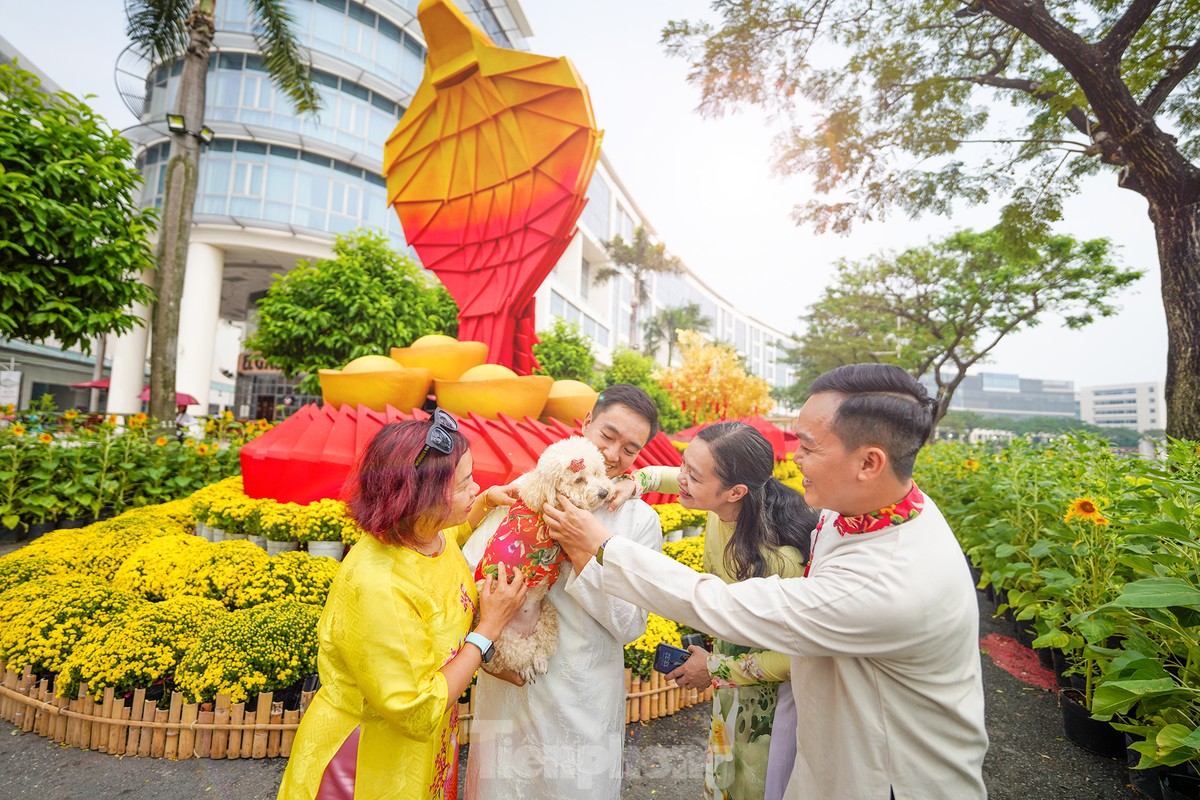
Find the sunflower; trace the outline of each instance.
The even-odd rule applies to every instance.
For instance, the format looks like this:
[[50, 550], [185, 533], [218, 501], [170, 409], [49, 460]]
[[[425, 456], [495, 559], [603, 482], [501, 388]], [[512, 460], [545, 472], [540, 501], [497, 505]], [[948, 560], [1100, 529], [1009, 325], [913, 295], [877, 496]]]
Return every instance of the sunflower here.
[[155, 445], [159, 447], [163, 447], [167, 444], [169, 440], [165, 437], [158, 437], [155, 441]]
[[1068, 522], [1076, 518], [1092, 522], [1100, 525], [1109, 523], [1107, 519], [1101, 514], [1095, 501], [1086, 497], [1078, 497], [1070, 502], [1067, 512], [1064, 517], [1064, 521]]
[[196, 446], [196, 452], [200, 455], [206, 455], [208, 452], [208, 446], [202, 443], [197, 445]]
[[972, 472], [978, 472], [980, 464], [975, 459], [967, 458], [963, 463], [963, 467], [968, 470]]
[[26, 431], [25, 427], [18, 424], [14, 424], [10, 429], [14, 435], [18, 436], [23, 435]]
[[78, 412], [73, 410], [69, 410], [64, 412], [64, 418], [68, 421], [75, 420], [78, 416]]
[[43, 432], [37, 437], [40, 443], [47, 444], [53, 441], [53, 437], [48, 433]]

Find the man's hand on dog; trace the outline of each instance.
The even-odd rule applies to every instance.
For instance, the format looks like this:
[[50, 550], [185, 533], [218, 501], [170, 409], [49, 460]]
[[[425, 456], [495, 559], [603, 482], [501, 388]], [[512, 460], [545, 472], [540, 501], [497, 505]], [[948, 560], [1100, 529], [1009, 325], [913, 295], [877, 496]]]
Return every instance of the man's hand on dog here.
[[558, 492], [559, 509], [544, 507], [542, 511], [550, 536], [560, 544], [573, 564], [576, 573], [580, 572], [599, 547], [612, 536], [591, 512], [576, 506], [565, 494]]

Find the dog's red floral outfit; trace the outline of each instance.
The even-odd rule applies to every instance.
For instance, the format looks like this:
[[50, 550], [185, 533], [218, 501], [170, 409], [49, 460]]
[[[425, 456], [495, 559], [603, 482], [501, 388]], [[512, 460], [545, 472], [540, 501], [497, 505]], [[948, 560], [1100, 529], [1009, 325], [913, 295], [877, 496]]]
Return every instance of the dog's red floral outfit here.
[[539, 514], [533, 511], [522, 501], [518, 500], [510, 506], [505, 518], [490, 539], [476, 569], [475, 576], [477, 581], [486, 576], [493, 577], [497, 575], [499, 563], [509, 568], [519, 568], [526, 576], [527, 585], [531, 586], [543, 579], [548, 579], [547, 588], [557, 579], [560, 564], [566, 557], [560, 546], [549, 535], [547, 527]]

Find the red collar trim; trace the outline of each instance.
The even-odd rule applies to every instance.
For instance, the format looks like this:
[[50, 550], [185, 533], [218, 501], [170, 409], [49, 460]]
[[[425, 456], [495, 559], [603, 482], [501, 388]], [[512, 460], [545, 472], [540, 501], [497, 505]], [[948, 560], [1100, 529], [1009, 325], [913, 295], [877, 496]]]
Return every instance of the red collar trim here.
[[842, 535], [849, 535], [879, 531], [890, 526], [903, 524], [916, 518], [923, 511], [924, 499], [923, 494], [914, 482], [910, 491], [902, 500], [897, 503], [866, 514], [850, 517], [839, 516], [833, 521], [834, 528]]

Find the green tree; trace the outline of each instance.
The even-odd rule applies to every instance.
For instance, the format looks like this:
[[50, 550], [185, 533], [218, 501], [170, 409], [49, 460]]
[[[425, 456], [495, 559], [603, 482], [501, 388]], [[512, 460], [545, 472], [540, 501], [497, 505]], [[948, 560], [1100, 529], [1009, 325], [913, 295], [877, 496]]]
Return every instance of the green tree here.
[[677, 258], [667, 254], [663, 243], [652, 243], [646, 230], [639, 225], [634, 231], [632, 241], [626, 243], [620, 235], [602, 243], [611, 262], [598, 268], [593, 275], [593, 284], [600, 285], [617, 276], [627, 274], [633, 281], [629, 335], [629, 347], [637, 349], [639, 308], [649, 301], [649, 280], [651, 275], [658, 273], [678, 273], [683, 270]]
[[659, 413], [659, 426], [664, 431], [670, 433], [680, 430], [691, 423], [672, 396], [663, 388], [655, 377], [656, 365], [653, 359], [629, 349], [620, 349], [614, 353], [612, 364], [603, 374], [603, 386], [621, 383], [635, 385], [645, 390], [655, 403]]
[[840, 364], [874, 361], [897, 364], [916, 377], [931, 376], [937, 385], [937, 421], [944, 417], [954, 393], [971, 367], [981, 362], [1008, 334], [1038, 325], [1047, 314], [1057, 314], [1074, 330], [1116, 312], [1108, 297], [1139, 279], [1143, 273], [1114, 265], [1111, 244], [1104, 239], [1079, 242], [1068, 236], [1050, 236], [1020, 247], [1012, 246], [998, 229], [985, 232], [960, 231], [935, 244], [856, 262], [840, 261], [835, 279], [809, 311], [809, 331], [801, 338], [800, 354], [821, 371]]
[[591, 340], [582, 333], [578, 325], [556, 317], [551, 331], [539, 333], [540, 343], [533, 345], [533, 354], [541, 366], [533, 374], [548, 375], [560, 380], [567, 379], [577, 380], [593, 386], [596, 381], [595, 358], [593, 353]]
[[153, 264], [147, 235], [154, 227], [155, 211], [137, 208], [136, 198], [141, 176], [132, 165], [130, 142], [110, 129], [85, 103], [67, 93], [47, 94], [34, 75], [9, 64], [0, 63], [0, 335], [34, 341], [54, 337], [63, 345], [90, 348], [90, 336], [129, 331], [138, 320], [129, 310], [134, 302], [149, 303], [153, 296], [139, 276]]
[[[674, 20], [662, 32], [668, 51], [684, 56], [691, 64], [689, 80], [702, 90], [700, 113], [713, 116], [744, 103], [760, 105], [798, 123], [780, 136], [776, 166], [784, 174], [811, 173], [820, 197], [795, 209], [796, 221], [845, 232], [855, 221], [882, 217], [889, 211], [950, 213], [957, 199], [973, 203], [1006, 197], [1005, 222], [1014, 240], [1045, 231], [1060, 216], [1062, 199], [1078, 192], [1081, 177], [1101, 172], [1145, 198], [1156, 231], [1168, 332], [1167, 405], [1170, 435], [1200, 440], [1200, 225], [1200, 0], [1089, 0], [1052, 4], [1019, 0], [919, 0], [818, 2], [717, 0], [717, 24]], [[802, 104], [805, 113], [787, 113]]]
[[674, 352], [678, 344], [679, 332], [683, 330], [691, 330], [703, 333], [710, 332], [712, 325], [712, 319], [704, 315], [699, 303], [689, 302], [681, 306], [664, 308], [660, 310], [646, 322], [643, 328], [645, 349], [648, 354], [653, 355], [664, 342], [667, 346], [667, 367], [671, 367]]
[[305, 394], [320, 394], [318, 368], [339, 368], [352, 359], [365, 355], [388, 353], [389, 347], [407, 345], [420, 336], [435, 333], [456, 335], [458, 309], [446, 290], [412, 259], [393, 251], [382, 233], [359, 230], [336, 238], [333, 258], [299, 263], [293, 271], [276, 276], [265, 297], [259, 302], [257, 330], [245, 345], [290, 378], [307, 373], [297, 390]]
[[[157, 248], [154, 287], [157, 298], [152, 314], [150, 397], [149, 413], [160, 420], [173, 419], [180, 304], [198, 180], [200, 140], [192, 132], [173, 132], [166, 172], [162, 216]], [[127, 0], [128, 35], [143, 56], [155, 64], [168, 64], [183, 59], [174, 114], [181, 115], [189, 131], [200, 131], [204, 123], [208, 68], [215, 32], [215, 0]], [[254, 39], [275, 85], [288, 97], [297, 113], [316, 112], [320, 98], [309, 73], [309, 65], [292, 30], [293, 20], [284, 0], [248, 0]]]

